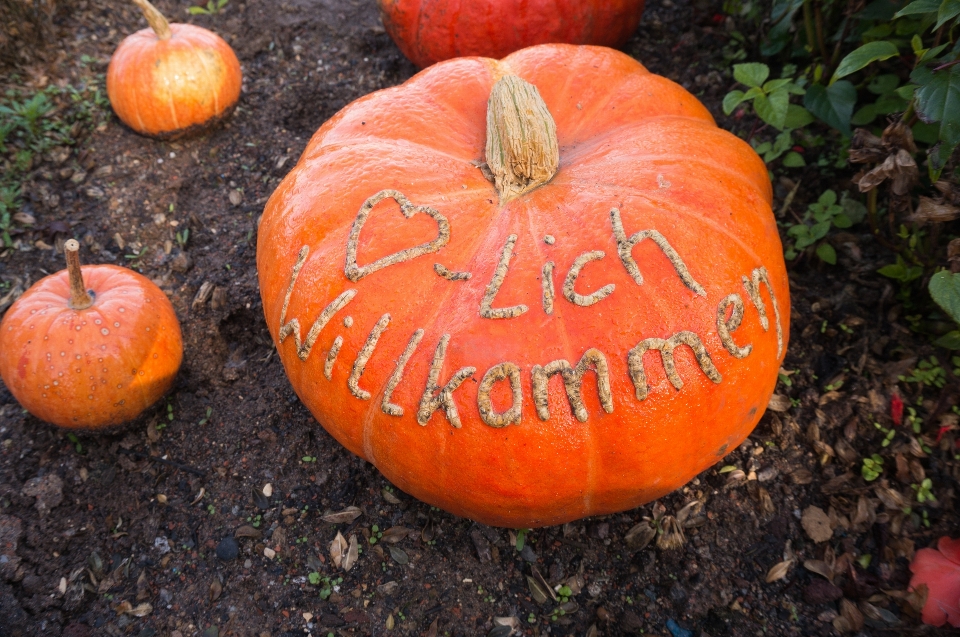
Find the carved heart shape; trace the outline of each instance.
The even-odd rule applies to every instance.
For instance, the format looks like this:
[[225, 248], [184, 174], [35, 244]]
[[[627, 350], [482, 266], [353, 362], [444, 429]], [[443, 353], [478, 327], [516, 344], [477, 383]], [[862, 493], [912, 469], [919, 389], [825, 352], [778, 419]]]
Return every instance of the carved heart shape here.
[[[347, 244], [345, 274], [350, 281], [355, 282], [370, 274], [387, 266], [401, 263], [429, 253], [436, 252], [450, 240], [450, 229], [448, 219], [438, 211], [427, 206], [414, 205], [401, 193], [395, 190], [387, 189], [379, 192], [367, 199], [361, 207], [352, 227]], [[400, 206], [402, 214], [408, 219], [420, 212], [427, 214], [438, 223], [438, 235], [434, 240], [390, 254], [364, 266], [357, 266], [357, 254], [359, 235], [371, 211], [379, 202], [388, 197], [394, 199]]]

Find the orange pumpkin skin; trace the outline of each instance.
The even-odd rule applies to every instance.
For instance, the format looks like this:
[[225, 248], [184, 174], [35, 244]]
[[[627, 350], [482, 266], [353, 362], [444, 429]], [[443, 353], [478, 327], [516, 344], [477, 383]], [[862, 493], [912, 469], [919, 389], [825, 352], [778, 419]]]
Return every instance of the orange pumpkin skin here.
[[138, 133], [155, 138], [172, 139], [208, 127], [230, 114], [238, 101], [241, 89], [242, 77], [239, 61], [230, 46], [221, 38], [207, 29], [187, 24], [169, 24], [173, 36], [162, 41], [151, 28], [139, 30], [123, 40], [111, 59], [107, 73], [107, 93], [112, 106], [121, 121]]
[[500, 58], [525, 47], [548, 43], [588, 44], [615, 47], [623, 46], [637, 29], [644, 7], [644, 0], [423, 0], [378, 0], [382, 20], [386, 30], [403, 53], [418, 66], [423, 68], [439, 61], [462, 56], [480, 56]]
[[92, 265], [82, 267], [85, 288], [93, 291], [94, 304], [86, 309], [76, 310], [69, 308], [70, 286], [66, 269], [43, 278], [22, 295], [9, 309], [0, 324], [0, 377], [20, 404], [39, 419], [70, 429], [100, 429], [131, 420], [156, 401], [171, 387], [182, 359], [182, 342], [180, 328], [173, 307], [163, 292], [143, 276], [127, 269], [110, 265]]
[[[493, 525], [525, 529], [628, 509], [675, 490], [738, 446], [760, 420], [774, 388], [789, 334], [789, 290], [765, 164], [745, 142], [717, 128], [707, 110], [688, 92], [617, 51], [596, 47], [542, 44], [503, 59], [463, 58], [434, 65], [400, 86], [368, 95], [343, 109], [315, 134], [297, 165], [269, 199], [259, 229], [257, 263], [266, 320], [293, 388], [318, 420], [345, 447], [370, 462], [400, 489], [447, 511]], [[501, 206], [495, 189], [476, 166], [484, 159], [486, 99], [496, 78], [513, 73], [536, 86], [556, 122], [561, 166], [550, 182]], [[438, 250], [378, 269], [356, 281], [346, 278], [347, 245], [365, 200], [385, 189], [395, 189], [414, 205], [432, 208], [449, 223], [449, 240]], [[360, 229], [355, 262], [361, 267], [441, 236], [440, 223], [423, 209], [406, 219], [389, 197], [374, 206]], [[549, 418], [539, 418], [531, 388], [534, 368], [562, 359], [574, 367], [591, 347], [602, 353], [608, 366], [612, 414], [602, 407], [595, 372], [582, 377], [583, 422], [574, 416], [559, 373], [548, 381]], [[519, 368], [520, 422], [492, 428], [480, 413], [480, 390], [488, 370], [508, 361]], [[649, 338], [669, 339], [687, 331], [698, 337], [721, 381], [711, 380], [686, 344], [674, 348], [677, 390], [654, 348], [642, 355], [648, 391], [641, 400], [630, 369], [630, 352]], [[439, 408], [421, 426], [417, 413], [443, 335], [450, 335], [437, 384], [442, 388], [461, 367], [477, 370], [452, 393], [460, 428]], [[616, 207], [626, 236], [655, 229], [670, 243], [704, 294], [692, 291], [653, 239], [631, 248], [644, 282], [638, 284], [619, 256], [612, 211]], [[484, 319], [479, 312], [511, 234], [518, 238], [492, 308], [526, 305], [526, 311], [511, 319]], [[590, 307], [568, 301], [562, 288], [576, 258], [593, 250], [605, 253], [582, 268], [573, 289], [584, 296], [612, 283], [614, 291]], [[733, 293], [744, 305], [742, 324], [727, 333], [735, 347], [753, 347], [744, 359], [729, 354], [717, 323], [720, 306]], [[403, 409], [402, 416], [387, 414], [383, 400], [399, 362], [418, 328], [424, 331], [387, 402]], [[361, 351], [386, 313], [390, 318], [354, 383], [369, 399], [347, 388]], [[490, 392], [495, 412], [503, 412], [514, 404], [510, 382], [502, 380]], [[544, 265], [555, 263], [553, 313], [544, 310]], [[323, 309], [352, 290], [355, 294], [323, 324]], [[471, 277], [453, 282], [436, 274], [434, 263]], [[757, 284], [767, 323], [749, 293], [755, 275], [769, 282]], [[305, 358], [297, 355], [315, 323], [321, 326]], [[324, 368], [342, 337], [328, 380]], [[733, 322], [728, 306], [722, 314], [725, 327]]]

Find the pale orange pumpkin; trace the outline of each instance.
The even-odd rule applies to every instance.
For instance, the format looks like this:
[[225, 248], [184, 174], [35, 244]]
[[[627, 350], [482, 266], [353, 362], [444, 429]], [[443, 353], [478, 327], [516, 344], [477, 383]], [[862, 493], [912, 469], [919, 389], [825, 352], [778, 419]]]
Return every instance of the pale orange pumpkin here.
[[111, 105], [119, 118], [134, 131], [151, 137], [171, 139], [208, 128], [230, 114], [239, 99], [242, 81], [240, 64], [231, 47], [219, 36], [204, 28], [187, 24], [169, 24], [162, 14], [146, 0], [132, 0], [142, 11], [150, 26], [125, 38], [112, 56], [107, 73], [107, 92]]
[[463, 58], [435, 64], [402, 85], [366, 96], [344, 108], [316, 133], [296, 166], [268, 201], [259, 229], [257, 263], [266, 320], [293, 388], [321, 424], [348, 449], [374, 464], [395, 486], [431, 504], [490, 525], [536, 527], [636, 507], [681, 486], [738, 446], [761, 418], [776, 383], [789, 332], [789, 290], [765, 164], [747, 144], [717, 127], [708, 111], [688, 92], [621, 53], [600, 47], [543, 44], [502, 59]]
[[0, 378], [22, 406], [39, 419], [70, 429], [100, 429], [131, 420], [163, 396], [173, 383], [182, 359], [182, 342], [179, 324], [170, 301], [156, 285], [134, 271], [111, 265], [79, 266], [78, 241], [68, 240], [64, 246], [69, 268], [39, 280], [10, 307], [0, 323]]

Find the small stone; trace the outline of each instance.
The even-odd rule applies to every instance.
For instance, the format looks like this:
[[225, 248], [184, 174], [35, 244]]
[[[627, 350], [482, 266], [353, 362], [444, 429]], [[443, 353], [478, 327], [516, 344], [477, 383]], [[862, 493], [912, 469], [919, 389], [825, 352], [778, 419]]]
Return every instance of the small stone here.
[[238, 190], [234, 189], [229, 192], [228, 196], [230, 203], [234, 206], [238, 206], [242, 201], [242, 195]]
[[229, 536], [222, 539], [216, 548], [216, 553], [218, 558], [223, 561], [231, 561], [237, 558], [239, 551], [239, 546], [235, 538], [231, 536]]
[[49, 511], [59, 505], [63, 500], [63, 483], [59, 476], [55, 473], [46, 473], [45, 475], [31, 479], [25, 485], [23, 489], [23, 495], [30, 497], [35, 497], [36, 501], [35, 506], [39, 513], [40, 517], [44, 517]]
[[17, 547], [24, 534], [21, 520], [13, 516], [0, 514], [0, 579], [11, 580], [15, 578], [21, 560], [16, 554]]
[[525, 544], [523, 548], [520, 552], [520, 556], [526, 561], [533, 563], [537, 562], [538, 557], [529, 544]]
[[185, 252], [179, 252], [171, 261], [171, 269], [176, 272], [181, 273], [187, 273], [193, 266], [193, 259]]
[[269, 559], [273, 559], [276, 555], [276, 551], [268, 547], [265, 547], [263, 552], [265, 557]]
[[273, 492], [273, 488], [271, 483], [266, 483], [268, 484], [265, 484], [262, 490], [264, 496], [268, 497], [268, 498], [272, 496]]

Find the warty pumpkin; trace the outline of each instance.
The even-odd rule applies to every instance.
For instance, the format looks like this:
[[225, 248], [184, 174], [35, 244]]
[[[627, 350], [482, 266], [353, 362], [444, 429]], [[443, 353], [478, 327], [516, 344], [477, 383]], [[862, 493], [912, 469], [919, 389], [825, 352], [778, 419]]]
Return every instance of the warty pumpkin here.
[[41, 279], [12, 304], [0, 323], [0, 377], [19, 403], [37, 418], [69, 429], [100, 429], [132, 420], [170, 389], [182, 360], [181, 330], [170, 301], [158, 287], [137, 272], [111, 265], [79, 266], [79, 243], [72, 239], [63, 244], [69, 268]]
[[155, 138], [172, 139], [203, 130], [217, 123], [232, 112], [240, 96], [242, 76], [239, 62], [231, 47], [219, 36], [204, 28], [188, 24], [169, 24], [162, 14], [147, 0], [131, 0], [139, 7], [150, 26], [125, 38], [112, 56], [107, 73], [107, 92], [112, 107], [122, 122], [138, 133]]
[[465, 58], [438, 63], [399, 86], [373, 93], [347, 106], [314, 134], [299, 162], [270, 197], [259, 228], [257, 263], [266, 321], [293, 389], [322, 425], [345, 447], [373, 464], [397, 487], [437, 507], [488, 524], [520, 528], [547, 525], [635, 507], [678, 488], [738, 446], [756, 425], [772, 394], [787, 344], [790, 309], [786, 274], [765, 164], [746, 143], [716, 126], [709, 112], [688, 92], [621, 53], [601, 47], [541, 44], [499, 60]]
[[500, 58], [525, 47], [548, 43], [588, 44], [615, 47], [623, 46], [637, 29], [644, 7], [642, 0], [377, 0], [385, 29], [403, 53], [421, 68], [443, 60], [461, 56], [480, 56]]

